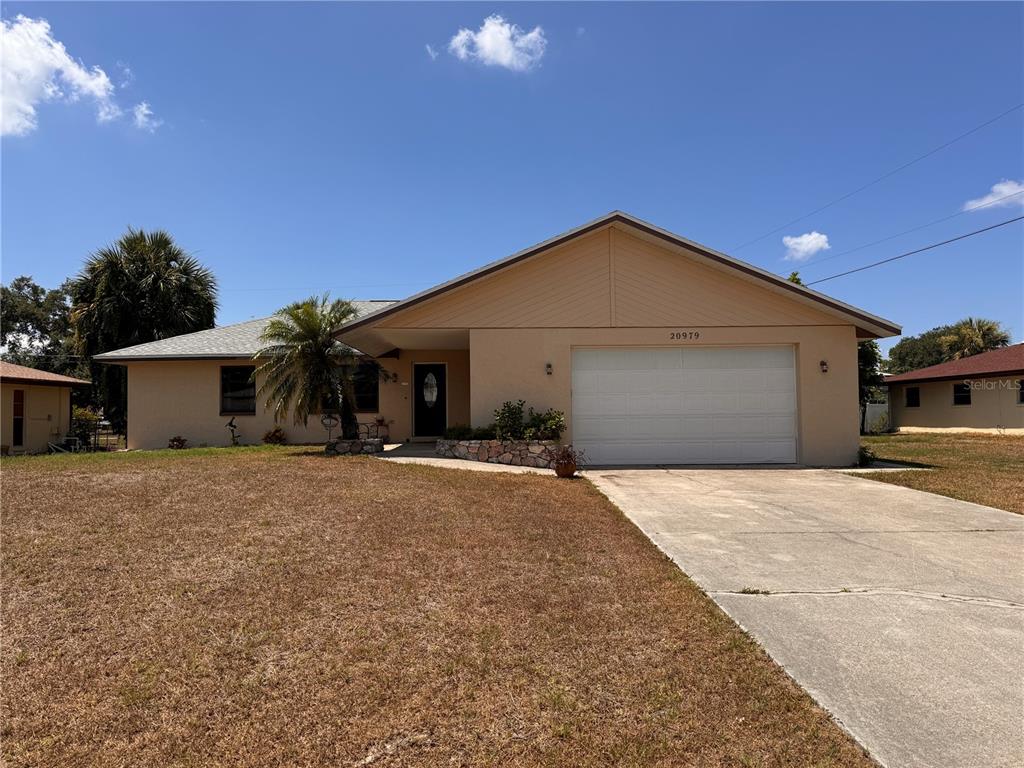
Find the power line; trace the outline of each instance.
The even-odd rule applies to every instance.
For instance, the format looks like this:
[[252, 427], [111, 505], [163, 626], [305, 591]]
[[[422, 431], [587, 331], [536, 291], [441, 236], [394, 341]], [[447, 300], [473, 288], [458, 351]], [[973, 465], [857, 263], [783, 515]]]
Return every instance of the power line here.
[[1001, 227], [1019, 221], [1024, 220], [1024, 216], [1020, 216], [940, 242], [860, 267], [824, 278], [806, 283], [805, 285], [810, 286], [869, 269], [884, 264], [961, 240]]
[[1024, 190], [1022, 190], [983, 204], [967, 208], [950, 215], [886, 237], [881, 239], [866, 243], [839, 253], [827, 255], [821, 258], [813, 259], [801, 263], [801, 266], [815, 266], [819, 263], [841, 257], [869, 247], [883, 243], [897, 238], [938, 224], [968, 213], [992, 206], [1008, 199], [1024, 194]]
[[731, 249], [733, 251], [737, 251], [786, 229], [792, 225], [823, 211], [845, 200], [927, 158], [999, 120], [1024, 106], [1024, 101], [996, 116], [918, 157], [837, 198], [814, 210], [798, 217], [760, 236]]

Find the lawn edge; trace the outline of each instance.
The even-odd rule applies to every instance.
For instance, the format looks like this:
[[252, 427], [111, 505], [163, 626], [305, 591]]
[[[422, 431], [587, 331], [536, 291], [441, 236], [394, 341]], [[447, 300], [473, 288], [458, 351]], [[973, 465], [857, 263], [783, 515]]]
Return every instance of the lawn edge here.
[[851, 739], [869, 761], [880, 768], [887, 768], [846, 725], [835, 713], [826, 706], [809, 690], [798, 681], [789, 671], [765, 646], [751, 630], [735, 617], [694, 579], [689, 574], [680, 562], [657, 542], [641, 525], [637, 523], [594, 483], [589, 478], [585, 478], [594, 489], [613, 506], [620, 516], [642, 535], [645, 540], [651, 545], [667, 560], [703, 595], [741, 631], [771, 662], [779, 670], [822, 711]]

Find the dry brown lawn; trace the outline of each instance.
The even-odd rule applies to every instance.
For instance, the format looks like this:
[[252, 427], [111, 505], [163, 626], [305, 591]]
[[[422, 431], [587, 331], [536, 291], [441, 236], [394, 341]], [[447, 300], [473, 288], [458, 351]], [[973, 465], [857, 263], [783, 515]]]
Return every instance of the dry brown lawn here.
[[875, 479], [1024, 514], [1024, 437], [1007, 435], [922, 433], [885, 435], [861, 438], [863, 442], [881, 459], [907, 462], [931, 469], [926, 471], [870, 473], [865, 476]]
[[10, 459], [2, 464], [3, 758], [8, 766], [621, 765], [724, 766], [869, 766], [869, 759], [785, 674], [587, 482], [398, 465], [367, 458], [331, 459], [286, 448]]

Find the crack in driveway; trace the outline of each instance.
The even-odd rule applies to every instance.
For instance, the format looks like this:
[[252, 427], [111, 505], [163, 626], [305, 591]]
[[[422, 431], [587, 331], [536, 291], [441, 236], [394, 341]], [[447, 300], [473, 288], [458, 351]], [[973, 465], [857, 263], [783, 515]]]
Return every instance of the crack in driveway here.
[[983, 596], [942, 593], [905, 589], [879, 587], [840, 588], [838, 589], [814, 590], [705, 590], [710, 595], [738, 595], [750, 597], [797, 596], [854, 596], [875, 595], [902, 596], [983, 605], [991, 607], [1024, 610], [1024, 603]]

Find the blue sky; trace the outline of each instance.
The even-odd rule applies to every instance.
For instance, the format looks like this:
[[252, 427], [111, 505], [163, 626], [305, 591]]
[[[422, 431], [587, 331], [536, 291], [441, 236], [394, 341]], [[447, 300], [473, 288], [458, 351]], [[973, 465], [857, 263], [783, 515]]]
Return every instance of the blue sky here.
[[[128, 226], [165, 229], [216, 273], [221, 287], [220, 324], [258, 317], [321, 289], [346, 298], [400, 298], [618, 208], [783, 275], [796, 268], [810, 281], [1023, 214], [1023, 194], [848, 255], [845, 251], [960, 212], [966, 203], [1013, 193], [1024, 179], [1024, 109], [1013, 112], [860, 193], [743, 248], [739, 247], [949, 141], [1024, 101], [1024, 4], [422, 4], [9, 4], [2, 6], [8, 40], [20, 14], [50, 25], [20, 28], [25, 83], [6, 91], [2, 151], [2, 280], [26, 273], [51, 286], [77, 271], [88, 253], [114, 240]], [[902, 324], [911, 334], [971, 314], [997, 318], [1024, 340], [1024, 227], [1021, 223], [816, 287]], [[788, 260], [785, 236], [796, 254], [806, 262]], [[57, 42], [67, 55], [53, 64]]]

